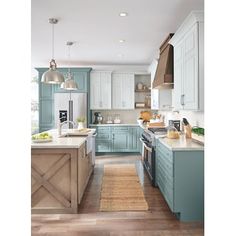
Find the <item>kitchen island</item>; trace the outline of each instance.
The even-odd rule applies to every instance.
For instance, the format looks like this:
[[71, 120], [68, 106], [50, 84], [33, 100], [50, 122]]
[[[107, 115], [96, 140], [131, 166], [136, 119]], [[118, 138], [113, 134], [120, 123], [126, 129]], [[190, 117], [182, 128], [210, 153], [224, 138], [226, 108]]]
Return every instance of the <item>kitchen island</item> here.
[[53, 140], [51, 142], [37, 143], [32, 142], [31, 147], [31, 203], [32, 213], [77, 213], [78, 208], [78, 204], [80, 204], [82, 197], [90, 176], [93, 170], [92, 156], [92, 152], [87, 152], [88, 148], [88, 137], [84, 136], [75, 136], [71, 137], [59, 136], [57, 130], [46, 131], [51, 135]]

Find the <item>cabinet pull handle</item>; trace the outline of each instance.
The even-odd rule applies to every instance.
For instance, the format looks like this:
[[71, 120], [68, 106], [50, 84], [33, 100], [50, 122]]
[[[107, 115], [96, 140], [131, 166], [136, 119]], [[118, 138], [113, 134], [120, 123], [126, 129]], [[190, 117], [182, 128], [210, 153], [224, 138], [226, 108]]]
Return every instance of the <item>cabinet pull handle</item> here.
[[184, 104], [184, 94], [182, 94], [181, 97], [181, 102], [180, 100], [182, 107]]
[[185, 100], [184, 102], [185, 98], [184, 100], [185, 96], [183, 93], [183, 107], [185, 104]]

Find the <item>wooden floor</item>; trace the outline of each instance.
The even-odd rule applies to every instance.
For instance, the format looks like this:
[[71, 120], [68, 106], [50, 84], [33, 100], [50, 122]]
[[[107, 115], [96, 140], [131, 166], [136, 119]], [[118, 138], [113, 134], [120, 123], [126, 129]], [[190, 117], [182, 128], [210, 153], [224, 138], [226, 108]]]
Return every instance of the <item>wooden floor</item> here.
[[[171, 212], [160, 192], [157, 188], [152, 187], [141, 164], [140, 156], [132, 156], [99, 156], [96, 161], [94, 173], [91, 177], [79, 209], [79, 214], [70, 214], [32, 215], [32, 236], [37, 235], [48, 236], [76, 236], [80, 235], [87, 236], [135, 236], [183, 236], [181, 235], [191, 236], [204, 235], [203, 223], [196, 222], [190, 223], [180, 223]], [[100, 194], [103, 172], [103, 164], [108, 164], [127, 163], [135, 163], [137, 168], [138, 174], [143, 188], [144, 194], [149, 206], [150, 210], [141, 212], [99, 212], [99, 206]]]

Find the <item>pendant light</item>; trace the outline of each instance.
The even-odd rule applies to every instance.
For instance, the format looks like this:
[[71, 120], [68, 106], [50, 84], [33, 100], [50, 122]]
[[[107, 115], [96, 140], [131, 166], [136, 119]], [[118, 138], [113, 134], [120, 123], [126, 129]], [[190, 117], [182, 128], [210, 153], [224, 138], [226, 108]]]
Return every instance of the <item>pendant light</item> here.
[[50, 24], [52, 24], [52, 58], [50, 62], [50, 66], [49, 70], [45, 72], [42, 76], [41, 82], [43, 83], [52, 84], [60, 84], [64, 82], [64, 77], [62, 73], [61, 73], [57, 70], [57, 66], [54, 57], [54, 25], [58, 23], [58, 20], [54, 18], [50, 18], [49, 21]]
[[[71, 72], [70, 68], [68, 68], [68, 71], [65, 82], [61, 84], [61, 88], [63, 89], [70, 90], [77, 90], [78, 88], [78, 86], [75, 80], [74, 80], [72, 75]], [[66, 44], [68, 47], [68, 60], [70, 63], [70, 48], [73, 44], [73, 42], [67, 42], [67, 44]]]

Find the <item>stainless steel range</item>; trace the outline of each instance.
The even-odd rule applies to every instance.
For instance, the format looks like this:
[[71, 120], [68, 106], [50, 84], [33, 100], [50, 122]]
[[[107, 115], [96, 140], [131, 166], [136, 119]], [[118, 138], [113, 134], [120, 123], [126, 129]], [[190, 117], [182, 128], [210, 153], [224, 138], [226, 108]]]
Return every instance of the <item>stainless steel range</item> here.
[[144, 167], [148, 174], [148, 176], [153, 186], [155, 186], [155, 137], [162, 137], [166, 136], [167, 132], [167, 129], [165, 128], [158, 127], [154, 128], [149, 128], [145, 129], [140, 140], [142, 142], [143, 146], [142, 160]]

